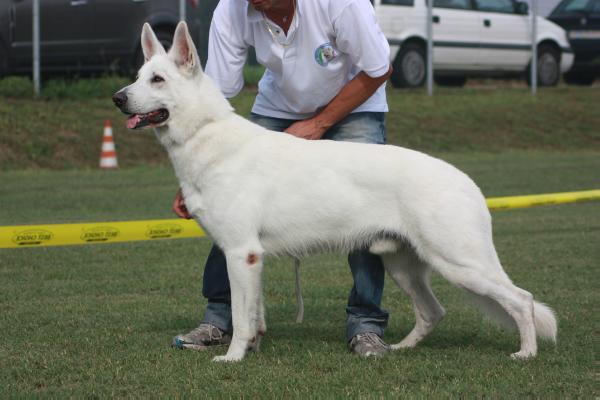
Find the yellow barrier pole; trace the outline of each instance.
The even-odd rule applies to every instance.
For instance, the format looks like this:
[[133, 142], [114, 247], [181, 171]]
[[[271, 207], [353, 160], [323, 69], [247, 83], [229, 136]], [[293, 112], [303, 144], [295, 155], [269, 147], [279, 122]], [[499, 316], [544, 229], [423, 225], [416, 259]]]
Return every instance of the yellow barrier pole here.
[[587, 191], [569, 192], [533, 195], [492, 198], [486, 200], [488, 206], [490, 210], [504, 210], [508, 209], [532, 207], [546, 205], [553, 205], [576, 202], [600, 200], [600, 190], [589, 190]]
[[9, 248], [70, 245], [125, 242], [132, 241], [200, 237], [206, 235], [194, 220], [169, 219], [167, 220], [154, 220], [86, 223], [12, 226], [0, 227], [0, 248]]
[[[48, 246], [55, 246], [122, 242], [181, 238], [204, 237], [205, 233], [194, 220], [172, 219], [154, 220], [60, 224], [10, 226], [0, 227], [0, 248], [18, 248]], [[487, 205], [492, 210], [499, 210], [586, 201], [600, 200], [600, 189], [587, 191], [493, 198], [487, 199]]]

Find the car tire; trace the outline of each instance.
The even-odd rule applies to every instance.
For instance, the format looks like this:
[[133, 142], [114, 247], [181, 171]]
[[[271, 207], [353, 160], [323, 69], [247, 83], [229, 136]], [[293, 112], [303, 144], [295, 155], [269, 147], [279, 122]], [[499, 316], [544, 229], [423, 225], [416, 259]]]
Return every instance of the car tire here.
[[435, 76], [434, 74], [434, 81], [437, 85], [449, 87], [462, 87], [466, 84], [467, 78], [464, 76]]
[[[174, 32], [174, 27], [172, 30], [163, 28], [159, 28], [154, 32], [158, 40], [162, 45], [168, 51], [171, 46]], [[137, 49], [135, 57], [130, 67], [130, 71], [135, 75], [144, 62], [144, 57], [142, 49], [140, 44]]]
[[[539, 86], [556, 86], [560, 78], [560, 52], [553, 47], [548, 45], [543, 45], [538, 47], [538, 69], [537, 77]], [[527, 83], [531, 86], [531, 63], [527, 69]]]
[[425, 50], [423, 46], [416, 43], [408, 43], [401, 48], [393, 64], [393, 72], [391, 78], [392, 86], [402, 88], [415, 88], [420, 87], [424, 84], [427, 74], [427, 68]]
[[589, 86], [593, 84], [595, 80], [595, 76], [593, 73], [583, 72], [571, 71], [563, 75], [564, 80], [568, 84], [574, 85]]

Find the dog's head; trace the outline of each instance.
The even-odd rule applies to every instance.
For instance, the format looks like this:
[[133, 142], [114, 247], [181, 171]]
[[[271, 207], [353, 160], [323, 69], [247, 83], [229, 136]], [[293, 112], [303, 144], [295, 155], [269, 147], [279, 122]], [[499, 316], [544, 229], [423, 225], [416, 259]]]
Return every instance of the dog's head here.
[[180, 22], [176, 28], [171, 49], [167, 53], [157, 38], [149, 24], [144, 24], [141, 36], [141, 43], [145, 61], [144, 65], [139, 70], [137, 80], [132, 84], [122, 89], [113, 95], [113, 100], [116, 106], [124, 113], [128, 115], [127, 128], [136, 129], [147, 127], [159, 127], [168, 125], [173, 113], [177, 111], [179, 102], [186, 101], [185, 96], [194, 87], [193, 82], [201, 78], [202, 72], [196, 48], [191, 38], [185, 22]]

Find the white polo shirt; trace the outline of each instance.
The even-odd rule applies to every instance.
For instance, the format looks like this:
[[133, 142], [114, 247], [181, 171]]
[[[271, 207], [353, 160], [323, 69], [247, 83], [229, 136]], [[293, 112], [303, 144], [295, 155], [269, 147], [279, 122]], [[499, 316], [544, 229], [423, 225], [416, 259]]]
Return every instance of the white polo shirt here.
[[[211, 25], [206, 73], [214, 80], [226, 97], [231, 98], [238, 94], [244, 85], [243, 72], [249, 46], [254, 46], [258, 62], [267, 69], [259, 83], [259, 89], [252, 111], [258, 114], [277, 118], [296, 119], [310, 118], [333, 99], [345, 85], [361, 71], [372, 77], [380, 77], [388, 71], [390, 50], [387, 40], [378, 26], [373, 8], [369, 0], [297, 0], [297, 11], [286, 36], [279, 26], [267, 19], [245, 0], [221, 0], [216, 8]], [[368, 100], [352, 112], [388, 112], [384, 84]]]

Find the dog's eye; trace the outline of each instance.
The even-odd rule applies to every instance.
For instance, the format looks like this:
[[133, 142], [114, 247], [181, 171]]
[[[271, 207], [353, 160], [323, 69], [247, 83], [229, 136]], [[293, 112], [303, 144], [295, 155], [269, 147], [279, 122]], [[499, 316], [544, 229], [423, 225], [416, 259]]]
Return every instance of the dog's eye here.
[[154, 75], [151, 80], [152, 83], [157, 83], [164, 82], [164, 78], [162, 78], [162, 77], [158, 75]]

